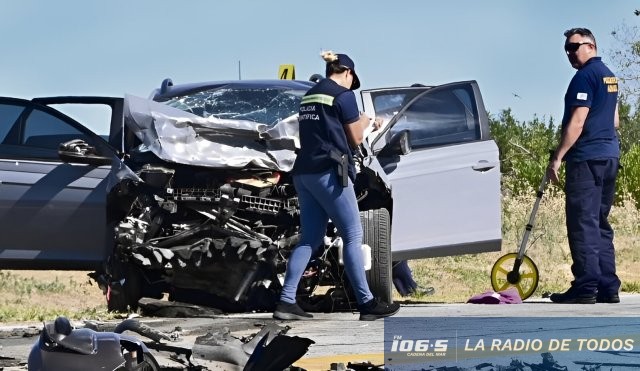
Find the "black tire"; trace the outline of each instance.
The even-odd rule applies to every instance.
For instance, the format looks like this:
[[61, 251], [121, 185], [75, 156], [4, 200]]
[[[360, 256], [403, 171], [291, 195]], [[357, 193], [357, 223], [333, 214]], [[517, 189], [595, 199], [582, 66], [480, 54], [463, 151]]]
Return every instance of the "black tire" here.
[[111, 283], [107, 297], [107, 307], [109, 312], [123, 312], [136, 311], [138, 308], [138, 302], [142, 296], [142, 276], [138, 269], [134, 266], [128, 263], [115, 263], [119, 265], [116, 269], [121, 269], [113, 278], [122, 279], [122, 283], [118, 282]]
[[392, 265], [391, 242], [391, 231], [390, 216], [387, 209], [380, 209], [368, 210], [360, 212], [360, 217], [363, 229], [363, 244], [370, 246], [372, 257], [372, 265], [370, 270], [366, 272], [366, 277], [371, 291], [374, 296], [385, 302], [389, 303], [393, 303], [392, 286]]

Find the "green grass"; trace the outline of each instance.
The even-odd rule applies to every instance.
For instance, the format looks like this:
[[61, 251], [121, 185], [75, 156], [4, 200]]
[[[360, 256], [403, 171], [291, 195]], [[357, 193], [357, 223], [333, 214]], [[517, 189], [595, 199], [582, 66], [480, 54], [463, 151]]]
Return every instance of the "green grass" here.
[[10, 272], [0, 271], [0, 290], [9, 291], [21, 296], [25, 295], [29, 296], [33, 293], [60, 293], [78, 286], [76, 282], [71, 279], [67, 284], [59, 281], [57, 276], [53, 282], [44, 282], [31, 278], [25, 278], [19, 277]]
[[113, 314], [107, 313], [106, 308], [101, 309], [97, 308], [65, 309], [53, 307], [48, 307], [45, 305], [32, 304], [25, 303], [21, 305], [17, 304], [7, 304], [0, 306], [0, 322], [12, 322], [35, 321], [43, 322], [52, 320], [59, 316], [65, 316], [71, 319], [107, 319], [114, 318]]
[[114, 318], [114, 315], [107, 312], [106, 305], [100, 289], [89, 281], [85, 272], [35, 271], [0, 271], [0, 322], [33, 321], [45, 321], [63, 315], [75, 320], [91, 318], [100, 319]]
[[630, 282], [622, 282], [622, 286], [621, 290], [624, 292], [631, 292], [636, 293], [640, 292], [640, 281], [632, 281]]

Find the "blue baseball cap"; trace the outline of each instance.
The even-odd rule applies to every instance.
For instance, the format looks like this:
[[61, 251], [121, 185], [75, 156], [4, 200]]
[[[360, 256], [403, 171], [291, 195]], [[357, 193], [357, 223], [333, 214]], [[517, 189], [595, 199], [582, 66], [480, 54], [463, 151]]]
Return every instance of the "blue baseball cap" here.
[[[355, 68], [355, 64], [349, 56], [345, 54], [336, 54], [338, 58], [337, 62], [342, 66], [346, 67], [346, 68], [350, 69], [353, 77], [353, 81], [350, 90], [357, 90], [360, 86], [360, 81], [356, 73]], [[326, 77], [329, 77], [330, 71], [329, 63], [327, 63], [326, 69], [325, 73]]]

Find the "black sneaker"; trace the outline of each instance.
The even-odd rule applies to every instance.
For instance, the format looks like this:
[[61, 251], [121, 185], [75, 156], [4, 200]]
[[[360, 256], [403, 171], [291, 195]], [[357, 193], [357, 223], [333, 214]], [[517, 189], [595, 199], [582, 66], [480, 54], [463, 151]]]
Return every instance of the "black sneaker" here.
[[395, 314], [399, 311], [400, 307], [399, 303], [388, 303], [382, 302], [377, 298], [375, 298], [364, 304], [359, 306], [360, 314], [359, 320], [364, 321], [372, 321], [377, 319], [386, 317], [391, 316]]
[[308, 320], [313, 318], [313, 315], [304, 311], [296, 303], [292, 303], [294, 304], [279, 301], [273, 314], [273, 318], [284, 320]]
[[417, 286], [416, 288], [412, 289], [410, 295], [415, 296], [429, 296], [434, 294], [435, 292], [435, 288], [430, 286], [425, 287], [421, 286]]
[[578, 295], [571, 293], [568, 291], [564, 293], [556, 293], [549, 295], [552, 302], [560, 304], [596, 304], [596, 296], [588, 294]]
[[602, 295], [597, 295], [596, 298], [596, 302], [599, 303], [612, 303], [610, 304], [616, 303], [620, 303], [620, 299], [618, 294], [615, 294], [611, 295], [606, 295], [608, 296]]

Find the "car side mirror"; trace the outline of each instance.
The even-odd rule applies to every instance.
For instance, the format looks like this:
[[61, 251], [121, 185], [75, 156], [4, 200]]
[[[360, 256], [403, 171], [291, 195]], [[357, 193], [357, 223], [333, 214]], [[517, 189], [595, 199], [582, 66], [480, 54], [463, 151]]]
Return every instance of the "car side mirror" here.
[[111, 157], [98, 155], [95, 147], [91, 146], [82, 139], [74, 139], [74, 140], [59, 144], [58, 155], [61, 160], [65, 162], [81, 163], [96, 166], [110, 165], [113, 162]]
[[392, 156], [405, 155], [410, 153], [411, 151], [410, 132], [407, 130], [402, 130], [391, 137], [389, 141], [381, 151], [379, 154], [381, 156]]

